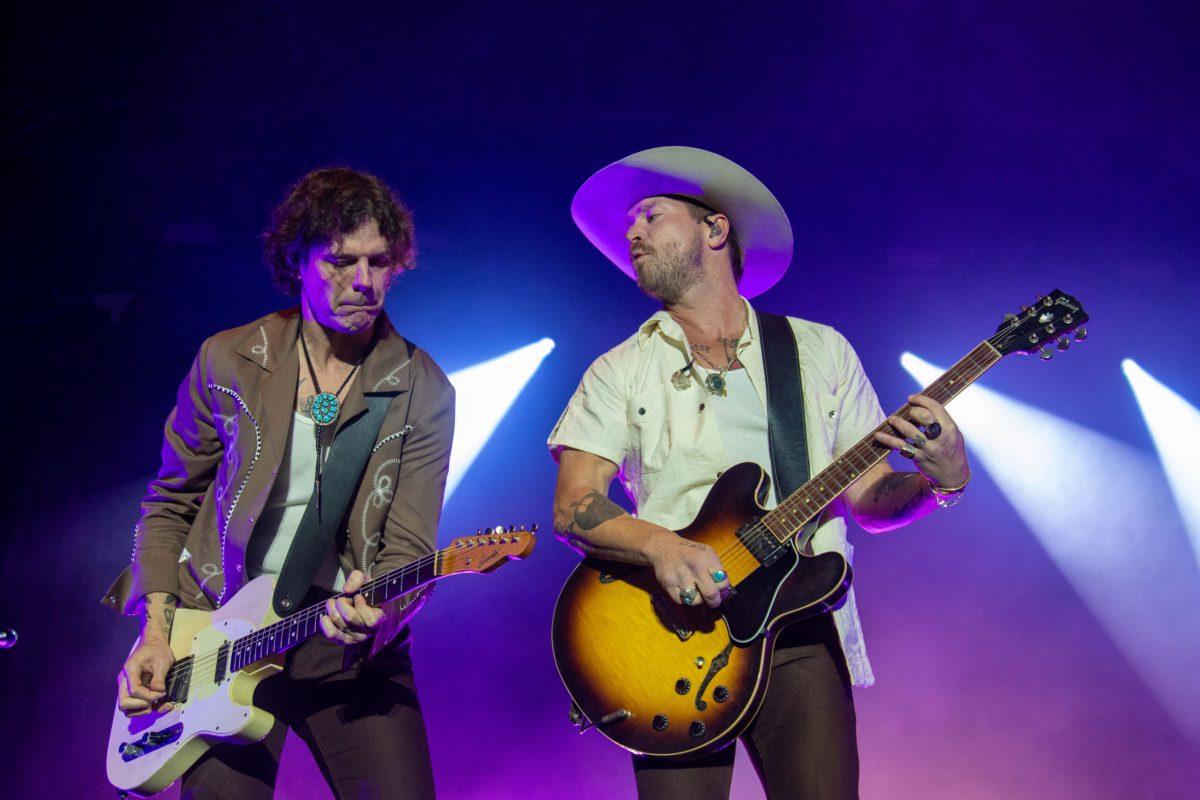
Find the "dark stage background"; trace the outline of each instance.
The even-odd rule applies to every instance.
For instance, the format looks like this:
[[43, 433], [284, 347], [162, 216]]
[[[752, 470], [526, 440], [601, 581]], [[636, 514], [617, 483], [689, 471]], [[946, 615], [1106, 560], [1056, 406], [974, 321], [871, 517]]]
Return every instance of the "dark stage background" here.
[[[945, 367], [990, 333], [1003, 314], [1056, 287], [1079, 296], [1093, 316], [1090, 341], [1048, 364], [1010, 358], [982, 381], [990, 389], [1105, 437], [1162, 486], [1154, 444], [1119, 364], [1128, 356], [1192, 403], [1200, 402], [1197, 266], [1200, 262], [1198, 11], [1194, 3], [1055, 2], [698, 4], [236, 3], [8, 7], [4, 14], [4, 338], [8, 378], [0, 625], [18, 628], [21, 643], [0, 655], [6, 797], [109, 797], [102, 761], [116, 673], [136, 628], [96, 603], [128, 556], [138, 496], [157, 463], [161, 421], [201, 339], [289, 303], [268, 286], [257, 237], [285, 185], [315, 166], [343, 163], [380, 173], [416, 211], [421, 266], [394, 286], [388, 310], [398, 327], [452, 372], [549, 336], [557, 342], [446, 505], [441, 540], [499, 521], [539, 522], [546, 534], [530, 561], [445, 586], [416, 624], [415, 658], [440, 792], [445, 798], [631, 797], [627, 757], [595, 735], [575, 735], [547, 645], [552, 603], [575, 558], [549, 535], [554, 468], [542, 442], [590, 360], [629, 334], [655, 308], [574, 229], [567, 206], [590, 172], [630, 152], [667, 143], [708, 147], [741, 163], [773, 187], [796, 227], [794, 267], [759, 305], [836, 326], [852, 340], [889, 411], [917, 386], [898, 361], [905, 350]], [[1194, 643], [1200, 578], [1177, 509], [1129, 494], [1113, 464], [1067, 447], [1043, 452], [1028, 482], [1068, 470], [1085, 476], [1061, 502], [1124, 508], [1129, 525], [1042, 532], [974, 451], [976, 476], [964, 504], [890, 536], [855, 532], [858, 599], [879, 684], [858, 693], [864, 798], [1184, 798], [1200, 783], [1200, 692]], [[1175, 559], [1184, 581], [1165, 584], [1152, 573], [1079, 583], [1047, 544], [1071, 536], [1120, 565], [1134, 533]], [[329, 797], [309, 757], [290, 742], [279, 797]], [[733, 796], [762, 796], [743, 762]], [[1140, 648], [1136, 632], [1167, 630]]]

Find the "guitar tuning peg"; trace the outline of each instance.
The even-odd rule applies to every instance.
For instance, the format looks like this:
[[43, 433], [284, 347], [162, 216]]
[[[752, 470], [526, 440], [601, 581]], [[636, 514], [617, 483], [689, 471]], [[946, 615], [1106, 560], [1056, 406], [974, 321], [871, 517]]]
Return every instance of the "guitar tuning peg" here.
[[1088, 333], [1086, 328], [1081, 327], [1076, 331], [1075, 336], [1075, 342], [1081, 342], [1086, 340]]
[[533, 523], [531, 527], [530, 531], [534, 533], [538, 532], [539, 526], [537, 523]]
[[1014, 322], [1017, 318], [1017, 316], [1013, 314], [1009, 313], [1004, 315], [1003, 322], [1006, 323], [1010, 323]]
[[1044, 347], [1039, 351], [1040, 358], [1045, 361], [1049, 361], [1053, 356], [1053, 352], [1048, 349]]
[[487, 527], [489, 528], [484, 529], [483, 534], [489, 536], [493, 534], [495, 529], [491, 527]]
[[1023, 313], [1028, 311], [1029, 307], [1025, 305], [1021, 305], [1021, 310]]
[[1072, 341], [1066, 335], [1058, 337], [1056, 346], [1058, 351], [1066, 351], [1069, 347]]

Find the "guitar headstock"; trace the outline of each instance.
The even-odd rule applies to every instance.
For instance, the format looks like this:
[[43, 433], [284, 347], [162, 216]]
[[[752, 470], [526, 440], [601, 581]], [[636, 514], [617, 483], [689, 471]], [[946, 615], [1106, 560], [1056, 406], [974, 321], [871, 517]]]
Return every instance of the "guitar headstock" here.
[[1073, 341], [1084, 341], [1088, 332], [1083, 326], [1089, 319], [1080, 302], [1056, 289], [1044, 297], [1039, 296], [1033, 306], [1027, 307], [1023, 306], [1020, 314], [1008, 314], [996, 333], [987, 341], [1003, 356], [1018, 353], [1030, 355], [1037, 353], [1044, 360], [1049, 360], [1053, 355], [1051, 344], [1059, 351], [1065, 351]]
[[442, 575], [460, 572], [487, 572], [495, 569], [510, 559], [521, 559], [531, 553], [535, 545], [538, 525], [533, 524], [528, 531], [524, 526], [500, 526], [479, 530], [476, 535], [456, 538], [441, 551], [440, 570]]

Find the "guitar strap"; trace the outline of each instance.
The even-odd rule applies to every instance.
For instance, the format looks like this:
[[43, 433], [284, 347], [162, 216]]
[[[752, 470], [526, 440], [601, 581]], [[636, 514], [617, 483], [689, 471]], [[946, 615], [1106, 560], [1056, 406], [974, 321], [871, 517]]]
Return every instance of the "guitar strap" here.
[[[396, 392], [378, 393], [363, 393], [368, 411], [346, 422], [335, 438], [322, 474], [321, 487], [321, 513], [317, 513], [317, 499], [315, 493], [307, 505], [277, 580], [272, 603], [276, 613], [282, 618], [297, 610], [311, 587], [314, 576], [323, 563], [345, 516], [346, 510], [360, 485], [365, 467]], [[412, 394], [410, 390], [403, 424], [407, 426]], [[404, 339], [411, 360], [414, 347]], [[401, 458], [407, 436], [401, 439]]]
[[[767, 398], [768, 436], [772, 481], [777, 501], [782, 501], [810, 479], [801, 373], [797, 344], [790, 321], [784, 316], [756, 310], [763, 357]], [[801, 546], [805, 545], [817, 526], [815, 517], [804, 528], [800, 537]]]

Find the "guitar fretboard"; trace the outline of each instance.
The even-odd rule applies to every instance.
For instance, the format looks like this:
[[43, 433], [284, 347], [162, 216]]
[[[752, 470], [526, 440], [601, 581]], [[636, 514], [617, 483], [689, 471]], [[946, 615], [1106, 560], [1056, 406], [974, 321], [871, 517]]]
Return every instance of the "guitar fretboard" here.
[[[325, 603], [318, 603], [279, 621], [230, 642], [230, 673], [260, 660], [285, 651], [319, 633], [319, 619], [325, 612]], [[437, 578], [440, 573], [441, 550], [421, 558], [365, 584], [360, 591], [370, 605], [377, 607], [413, 591]]]
[[[884, 422], [763, 517], [762, 522], [779, 543], [787, 542], [865, 472], [885, 458], [891, 449], [872, 438], [876, 431], [894, 433], [890, 425]], [[1001, 354], [988, 340], [980, 344], [920, 393], [944, 405], [956, 396], [1002, 358]], [[893, 415], [919, 425], [911, 416], [912, 404], [906, 404]]]

